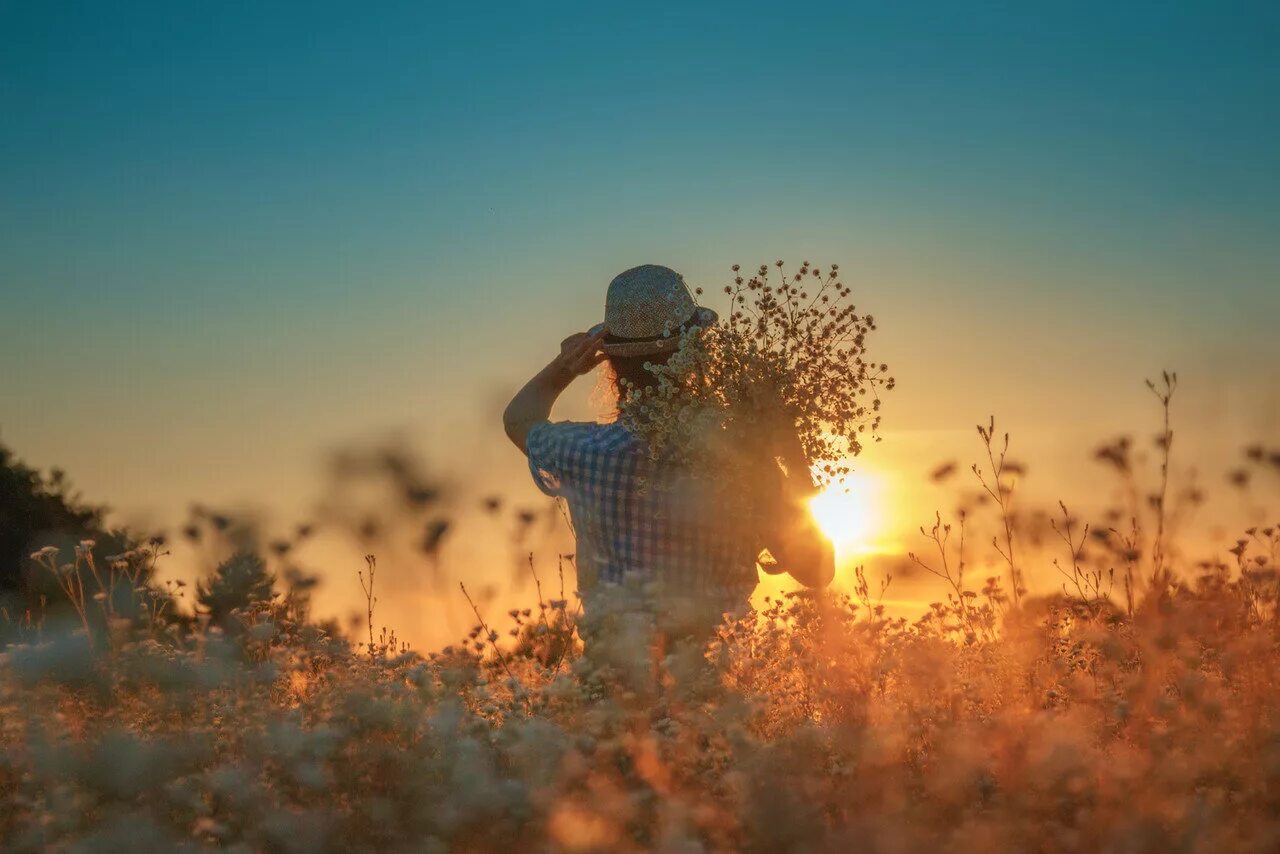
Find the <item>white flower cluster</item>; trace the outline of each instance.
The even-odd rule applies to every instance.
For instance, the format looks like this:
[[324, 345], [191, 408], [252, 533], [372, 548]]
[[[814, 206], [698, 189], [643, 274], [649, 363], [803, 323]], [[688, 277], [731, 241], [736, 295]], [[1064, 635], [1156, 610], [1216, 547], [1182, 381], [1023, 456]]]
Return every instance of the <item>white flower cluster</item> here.
[[845, 303], [852, 291], [838, 280], [838, 264], [825, 276], [805, 262], [797, 272], [777, 285], [770, 282], [768, 265], [760, 266], [757, 275], [746, 281], [734, 265], [735, 285], [724, 288], [732, 303], [724, 319], [707, 329], [692, 327], [683, 331], [679, 348], [665, 364], [644, 366], [655, 378], [648, 388], [627, 387], [619, 405], [620, 415], [628, 428], [646, 440], [654, 456], [703, 467], [731, 480], [749, 474], [756, 460], [798, 456], [790, 451], [795, 443], [820, 483], [842, 482], [849, 470], [847, 460], [861, 452], [866, 435], [875, 436], [880, 423], [881, 391], [895, 387], [885, 364], [874, 364], [866, 358], [867, 337], [875, 327], [874, 318]]

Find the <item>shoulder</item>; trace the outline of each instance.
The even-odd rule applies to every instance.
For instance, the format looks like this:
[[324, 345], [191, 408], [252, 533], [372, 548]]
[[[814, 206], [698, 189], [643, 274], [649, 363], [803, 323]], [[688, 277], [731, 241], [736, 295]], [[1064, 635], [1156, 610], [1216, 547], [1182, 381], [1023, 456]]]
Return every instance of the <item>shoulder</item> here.
[[568, 445], [599, 450], [621, 450], [634, 446], [637, 442], [634, 436], [619, 423], [575, 422], [541, 422], [530, 429], [528, 436], [528, 444], [539, 446], [564, 446]]
[[526, 448], [531, 462], [553, 471], [556, 466], [568, 468], [606, 459], [631, 458], [640, 447], [638, 440], [620, 424], [603, 424], [591, 422], [543, 422], [530, 429], [526, 441]]
[[575, 422], [543, 422], [530, 429], [526, 443], [530, 467], [544, 491], [559, 494], [573, 485], [598, 482], [601, 477], [615, 477], [628, 466], [642, 458], [636, 451], [640, 445], [622, 425]]

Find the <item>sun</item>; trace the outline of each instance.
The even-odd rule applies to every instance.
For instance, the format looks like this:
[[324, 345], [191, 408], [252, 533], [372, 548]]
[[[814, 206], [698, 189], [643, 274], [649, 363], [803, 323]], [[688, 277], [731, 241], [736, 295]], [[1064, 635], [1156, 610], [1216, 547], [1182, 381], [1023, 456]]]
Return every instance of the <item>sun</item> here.
[[864, 472], [850, 474], [844, 485], [833, 484], [809, 501], [810, 512], [822, 530], [832, 541], [839, 555], [846, 556], [875, 552], [880, 550], [876, 543], [883, 521], [882, 510], [884, 506], [880, 479]]

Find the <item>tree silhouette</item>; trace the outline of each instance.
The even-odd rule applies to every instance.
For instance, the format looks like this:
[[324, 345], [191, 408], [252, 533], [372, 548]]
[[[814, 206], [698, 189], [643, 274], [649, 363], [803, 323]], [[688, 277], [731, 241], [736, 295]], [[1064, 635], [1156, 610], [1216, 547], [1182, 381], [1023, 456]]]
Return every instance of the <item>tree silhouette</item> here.
[[[124, 531], [106, 529], [104, 525], [105, 506], [86, 504], [73, 492], [64, 472], [55, 469], [47, 476], [19, 461], [8, 448], [0, 443], [0, 605], [13, 621], [27, 611], [40, 613], [42, 596], [50, 612], [65, 605], [54, 580], [30, 558], [32, 552], [49, 545], [58, 547], [63, 555], [69, 555], [81, 540], [94, 540], [94, 556], [105, 565], [105, 556], [126, 551], [135, 545]], [[6, 628], [0, 624], [0, 636]]]
[[210, 623], [222, 628], [230, 634], [236, 633], [240, 626], [231, 617], [235, 611], [245, 609], [254, 604], [271, 600], [275, 577], [267, 569], [261, 557], [251, 551], [240, 551], [220, 564], [209, 578], [197, 584], [197, 601], [201, 609], [210, 615]]

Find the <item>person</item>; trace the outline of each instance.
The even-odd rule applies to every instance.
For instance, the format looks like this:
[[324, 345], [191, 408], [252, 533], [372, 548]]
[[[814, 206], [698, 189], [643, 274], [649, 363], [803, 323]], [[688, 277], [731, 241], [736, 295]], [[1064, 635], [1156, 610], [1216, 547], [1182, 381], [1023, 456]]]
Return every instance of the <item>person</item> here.
[[696, 602], [690, 633], [707, 635], [725, 613], [742, 614], [758, 581], [757, 564], [771, 573], [786, 572], [808, 587], [824, 587], [833, 579], [833, 550], [807, 511], [807, 500], [815, 490], [795, 432], [756, 451], [769, 486], [753, 495], [726, 495], [707, 474], [687, 471], [673, 462], [653, 459], [644, 443], [617, 418], [608, 423], [553, 422], [549, 419], [556, 400], [575, 379], [604, 364], [610, 369], [619, 402], [625, 397], [625, 383], [644, 388], [656, 380], [645, 364], [664, 364], [677, 349], [682, 332], [708, 328], [717, 318], [712, 310], [697, 306], [679, 274], [663, 265], [642, 265], [619, 274], [607, 288], [604, 323], [565, 338], [557, 355], [519, 390], [503, 413], [504, 428], [511, 441], [526, 455], [533, 478], [543, 492], [566, 500], [576, 537], [579, 586], [587, 612], [610, 591], [644, 582], [659, 582], [667, 613]]

